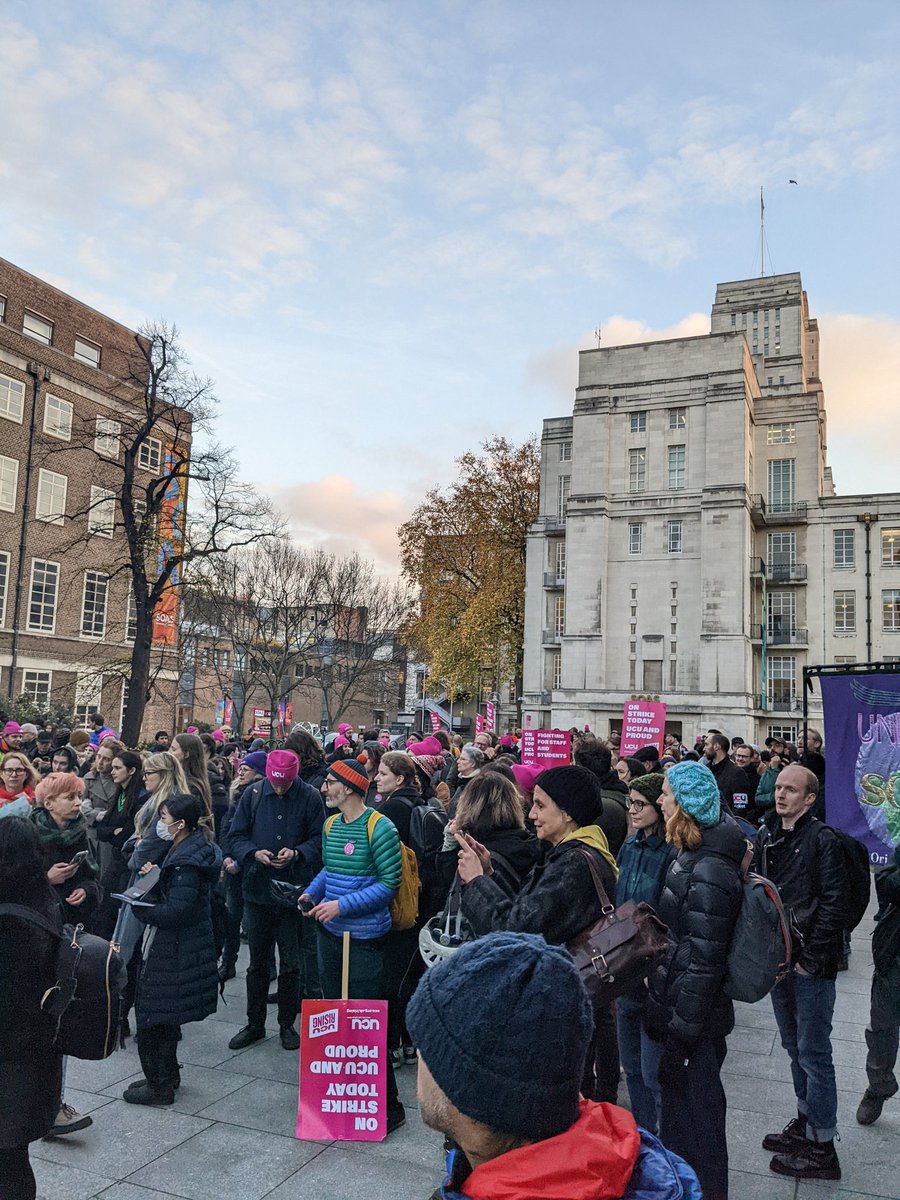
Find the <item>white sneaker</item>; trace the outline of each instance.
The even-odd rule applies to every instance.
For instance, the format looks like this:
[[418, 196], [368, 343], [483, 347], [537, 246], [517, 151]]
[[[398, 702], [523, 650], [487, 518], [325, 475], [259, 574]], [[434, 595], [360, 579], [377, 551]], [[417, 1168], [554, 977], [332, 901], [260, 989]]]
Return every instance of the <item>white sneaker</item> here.
[[72, 1106], [62, 1103], [53, 1126], [46, 1137], [58, 1137], [80, 1131], [92, 1125], [93, 1121], [91, 1116], [79, 1114]]

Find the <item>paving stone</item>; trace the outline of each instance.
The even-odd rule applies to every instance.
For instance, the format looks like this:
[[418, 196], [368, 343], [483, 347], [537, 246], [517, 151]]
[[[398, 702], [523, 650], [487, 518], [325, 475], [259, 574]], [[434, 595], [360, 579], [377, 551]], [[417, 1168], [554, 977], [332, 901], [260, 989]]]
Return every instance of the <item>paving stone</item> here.
[[104, 1200], [172, 1200], [172, 1194], [124, 1182], [118, 1182], [97, 1195]]
[[85, 1092], [69, 1086], [67, 1081], [65, 1097], [66, 1102], [82, 1114], [94, 1113], [99, 1109], [111, 1102], [110, 1096], [100, 1093]]
[[766, 1177], [748, 1172], [729, 1170], [729, 1194], [737, 1200], [794, 1200], [796, 1182], [788, 1179], [780, 1179], [770, 1173]]
[[121, 1101], [113, 1101], [101, 1110], [91, 1127], [78, 1134], [32, 1144], [32, 1154], [40, 1158], [107, 1177], [113, 1181], [156, 1159], [162, 1154], [206, 1129], [210, 1122], [168, 1109], [128, 1105]]
[[141, 1070], [139, 1058], [133, 1042], [129, 1041], [128, 1048], [114, 1052], [111, 1056], [101, 1061], [91, 1061], [69, 1058], [66, 1075], [66, 1088], [71, 1087], [80, 1091], [98, 1094], [119, 1081], [130, 1077]]
[[202, 1111], [202, 1116], [206, 1119], [291, 1137], [295, 1135], [298, 1097], [298, 1086], [268, 1079], [250, 1079], [245, 1085], [211, 1104]]
[[736, 1027], [761, 1028], [776, 1028], [776, 1022], [770, 1002], [767, 998], [753, 1005], [740, 1003], [735, 1004], [735, 1015]]
[[95, 1173], [66, 1166], [36, 1157], [32, 1147], [31, 1160], [37, 1184], [37, 1193], [40, 1200], [86, 1200], [97, 1195], [109, 1186], [112, 1180]]
[[777, 1028], [771, 1027], [758, 1027], [752, 1028], [736, 1027], [727, 1038], [728, 1054], [739, 1051], [767, 1056], [771, 1054], [776, 1044], [777, 1036]]
[[227, 1069], [231, 1069], [252, 1077], [273, 1079], [285, 1083], [292, 1083], [295, 1088], [299, 1088], [299, 1051], [286, 1051], [281, 1045], [279, 1037], [270, 1035], [266, 1041], [256, 1043], [247, 1049], [236, 1053], [222, 1065]]
[[[251, 1077], [230, 1072], [223, 1069], [215, 1069], [187, 1065], [182, 1068], [180, 1088], [176, 1092], [173, 1110], [189, 1114], [195, 1114], [229, 1093], [241, 1088], [251, 1081]], [[139, 1073], [131, 1079], [108, 1090], [106, 1095], [121, 1099], [123, 1091], [129, 1083], [139, 1081], [145, 1077]]]
[[[182, 1144], [164, 1153], [128, 1176], [128, 1182], [140, 1184], [192, 1200], [219, 1200], [223, 1197], [233, 1197], [240, 1200], [257, 1200], [294, 1174], [323, 1148], [319, 1144], [218, 1123]], [[193, 1118], [179, 1115], [178, 1120], [187, 1121]], [[306, 1197], [305, 1187], [296, 1194]]]
[[352, 1142], [340, 1143], [344, 1148], [354, 1155], [364, 1155], [369, 1159], [401, 1159], [440, 1177], [445, 1159], [441, 1136], [423, 1125], [417, 1109], [407, 1109], [407, 1123], [381, 1142], [374, 1143]]
[[432, 1193], [442, 1181], [443, 1175], [440, 1164], [436, 1169], [429, 1169], [403, 1159], [390, 1156], [366, 1159], [364, 1169], [360, 1169], [359, 1156], [348, 1144], [327, 1147], [296, 1175], [267, 1195], [266, 1200], [367, 1200], [373, 1197], [388, 1197], [392, 1200], [421, 1200]]
[[232, 1025], [222, 1021], [194, 1023], [183, 1027], [183, 1037], [178, 1046], [178, 1060], [183, 1063], [206, 1067], [215, 1067], [221, 1064], [226, 1064], [242, 1052], [229, 1049], [228, 1042], [242, 1028], [242, 1022]]

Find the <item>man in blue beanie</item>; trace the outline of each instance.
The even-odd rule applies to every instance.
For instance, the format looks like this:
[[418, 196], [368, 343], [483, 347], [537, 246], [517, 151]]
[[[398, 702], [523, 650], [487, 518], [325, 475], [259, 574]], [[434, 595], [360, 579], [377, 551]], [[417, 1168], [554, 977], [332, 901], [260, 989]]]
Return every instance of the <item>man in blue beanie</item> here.
[[497, 932], [471, 942], [427, 971], [409, 1004], [406, 1020], [419, 1054], [417, 1093], [424, 1122], [456, 1143], [448, 1158], [448, 1178], [432, 1200], [489, 1200], [520, 1195], [558, 1200], [595, 1196], [650, 1199], [677, 1196], [700, 1200], [700, 1189], [692, 1170], [649, 1134], [638, 1129], [631, 1114], [615, 1105], [583, 1100], [579, 1094], [584, 1063], [593, 1032], [593, 1017], [587, 994], [568, 952], [532, 934]]

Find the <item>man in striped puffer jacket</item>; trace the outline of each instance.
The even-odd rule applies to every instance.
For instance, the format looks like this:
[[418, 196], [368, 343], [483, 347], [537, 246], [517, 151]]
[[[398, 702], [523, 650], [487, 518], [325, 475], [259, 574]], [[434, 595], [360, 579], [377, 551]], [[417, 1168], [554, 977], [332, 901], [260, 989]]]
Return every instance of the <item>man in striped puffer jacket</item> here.
[[[355, 760], [338, 759], [330, 765], [323, 786], [327, 808], [332, 811], [323, 828], [323, 868], [310, 884], [299, 904], [313, 903], [306, 915], [318, 922], [318, 957], [320, 978], [324, 999], [341, 997], [342, 933], [351, 934], [349, 966], [349, 999], [386, 999], [384, 983], [384, 937], [392, 927], [389, 908], [401, 881], [401, 856], [399, 835], [392, 821], [364, 805], [369, 779]], [[387, 1127], [389, 1133], [405, 1122], [405, 1111], [399, 1100], [393, 1070], [387, 1066]]]

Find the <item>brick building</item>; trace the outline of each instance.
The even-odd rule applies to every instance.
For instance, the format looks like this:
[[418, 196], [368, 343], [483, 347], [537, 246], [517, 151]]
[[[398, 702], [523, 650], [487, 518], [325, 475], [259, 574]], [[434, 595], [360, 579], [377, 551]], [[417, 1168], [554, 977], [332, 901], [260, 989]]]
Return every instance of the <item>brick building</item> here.
[[[140, 417], [142, 357], [137, 333], [0, 258], [0, 692], [7, 701], [26, 694], [40, 710], [59, 703], [83, 723], [98, 708], [111, 725], [120, 728], [135, 629], [134, 607], [126, 564], [129, 558], [120, 518], [122, 444], [130, 425]], [[174, 646], [154, 649], [152, 694], [144, 715], [144, 731], [174, 725], [178, 661]], [[136, 495], [162, 473], [166, 430], [160, 425], [158, 437], [148, 437], [140, 448]]]

